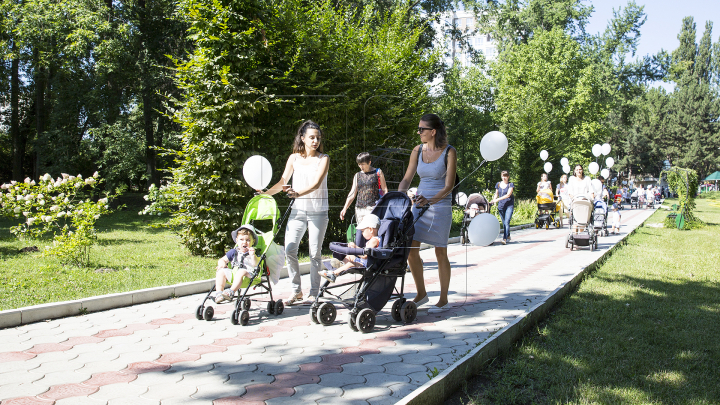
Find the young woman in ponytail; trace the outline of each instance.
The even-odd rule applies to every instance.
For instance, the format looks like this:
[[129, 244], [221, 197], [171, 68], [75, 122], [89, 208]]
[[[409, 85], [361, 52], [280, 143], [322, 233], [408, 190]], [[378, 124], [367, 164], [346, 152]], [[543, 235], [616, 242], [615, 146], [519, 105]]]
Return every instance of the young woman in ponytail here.
[[[301, 125], [296, 134], [293, 147], [293, 154], [288, 158], [285, 170], [280, 181], [264, 193], [272, 195], [282, 190], [284, 185], [289, 197], [295, 199], [286, 227], [285, 236], [285, 249], [289, 275], [293, 288], [293, 294], [285, 301], [285, 305], [293, 305], [301, 302], [312, 303], [319, 292], [320, 280], [321, 250], [328, 223], [328, 199], [327, 176], [329, 168], [329, 156], [323, 153], [322, 140], [323, 133], [319, 125], [309, 120]], [[306, 231], [309, 231], [309, 251], [311, 262], [310, 276], [311, 284], [308, 298], [303, 301], [303, 296], [297, 255], [300, 242]], [[287, 187], [292, 176], [292, 187]]]

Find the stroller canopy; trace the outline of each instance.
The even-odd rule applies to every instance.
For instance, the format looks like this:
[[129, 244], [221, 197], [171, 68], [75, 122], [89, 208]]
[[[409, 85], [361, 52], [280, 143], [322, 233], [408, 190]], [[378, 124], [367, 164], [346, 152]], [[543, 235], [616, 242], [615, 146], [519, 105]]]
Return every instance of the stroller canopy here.
[[469, 209], [473, 204], [477, 204], [481, 212], [489, 212], [489, 204], [486, 198], [482, 194], [478, 193], [474, 193], [469, 196], [465, 205], [465, 210]]

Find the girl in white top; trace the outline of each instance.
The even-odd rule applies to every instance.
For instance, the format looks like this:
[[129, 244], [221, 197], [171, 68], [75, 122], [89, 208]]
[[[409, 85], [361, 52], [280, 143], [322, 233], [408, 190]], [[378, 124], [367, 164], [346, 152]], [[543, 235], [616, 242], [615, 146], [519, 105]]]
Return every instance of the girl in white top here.
[[[303, 296], [297, 255], [300, 242], [305, 233], [309, 229], [309, 251], [311, 262], [310, 274], [311, 284], [310, 291], [306, 303], [313, 302], [319, 291], [320, 281], [321, 249], [328, 223], [328, 199], [327, 176], [329, 165], [329, 156], [322, 153], [322, 131], [318, 123], [308, 120], [301, 125], [296, 134], [292, 154], [288, 158], [284, 172], [279, 182], [264, 193], [272, 195], [284, 189], [290, 198], [295, 199], [285, 232], [285, 249], [289, 275], [293, 288], [293, 294], [284, 302], [287, 306], [303, 301]], [[292, 176], [292, 186], [287, 184]]]
[[568, 192], [571, 202], [576, 198], [580, 197], [584, 197], [592, 202], [594, 199], [594, 194], [589, 176], [584, 176], [584, 171], [582, 165], [577, 165], [574, 170], [574, 175], [569, 179], [568, 188]]
[[561, 228], [563, 225], [563, 215], [565, 211], [570, 209], [570, 198], [568, 192], [569, 188], [567, 184], [567, 175], [563, 174], [560, 179], [559, 183], [557, 184], [556, 195], [559, 199], [562, 204], [562, 208], [559, 212], [559, 218]]
[[552, 186], [550, 180], [549, 182], [548, 177], [546, 173], [541, 174], [541, 181], [537, 183], [537, 186], [536, 193], [539, 194], [541, 190], [548, 189], [552, 190]]

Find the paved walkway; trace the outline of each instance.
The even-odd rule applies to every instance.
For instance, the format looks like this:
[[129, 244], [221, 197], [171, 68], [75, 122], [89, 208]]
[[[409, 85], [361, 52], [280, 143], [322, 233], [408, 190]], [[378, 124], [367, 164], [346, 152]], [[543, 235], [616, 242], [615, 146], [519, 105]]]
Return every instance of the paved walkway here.
[[[644, 221], [653, 211], [625, 210], [621, 235], [600, 238], [598, 251], [583, 250], [571, 252], [563, 246], [567, 229], [515, 231], [510, 245], [486, 247], [451, 245], [448, 249], [453, 271], [451, 286], [452, 309], [442, 314], [427, 314], [426, 306], [420, 308], [416, 322], [406, 325], [394, 322], [386, 310], [379, 313], [374, 333], [352, 332], [345, 321], [346, 310], [340, 310], [334, 324], [328, 327], [311, 323], [307, 306], [287, 308], [280, 317], [266, 314], [264, 301], [252, 304], [250, 324], [233, 326], [229, 320], [232, 304], [219, 305], [213, 322], [197, 321], [193, 314], [202, 297], [196, 295], [0, 330], [0, 398], [3, 404], [188, 404], [192, 403], [239, 404], [393, 404], [426, 382], [434, 371], [444, 369], [558, 287], [581, 268], [593, 262], [625, 234]], [[421, 251], [426, 265], [426, 284], [436, 297], [439, 287], [433, 250]], [[288, 295], [290, 285], [286, 278], [275, 287], [281, 298]], [[405, 288], [414, 296], [415, 287], [409, 274]], [[309, 281], [305, 275], [303, 282], [307, 289]]]

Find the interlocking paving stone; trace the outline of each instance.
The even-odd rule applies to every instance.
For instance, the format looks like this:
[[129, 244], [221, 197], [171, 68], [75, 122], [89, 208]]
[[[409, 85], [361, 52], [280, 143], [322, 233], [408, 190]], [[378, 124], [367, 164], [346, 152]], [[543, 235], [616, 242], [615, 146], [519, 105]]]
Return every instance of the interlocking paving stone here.
[[[218, 305], [214, 322], [197, 321], [193, 315], [202, 298], [200, 294], [0, 330], [0, 399], [3, 405], [25, 401], [50, 404], [41, 398], [56, 398], [59, 404], [131, 403], [135, 404], [162, 403], [236, 403], [279, 404], [283, 403], [374, 404], [393, 403], [426, 382], [436, 367], [439, 372], [537, 303], [577, 271], [600, 256], [618, 237], [602, 238], [601, 251], [571, 253], [564, 248], [565, 230], [513, 232], [513, 244], [485, 248], [451, 245], [448, 250], [453, 268], [450, 310], [439, 314], [426, 314], [430, 304], [420, 308], [417, 321], [405, 326], [392, 320], [386, 309], [378, 314], [375, 331], [368, 334], [352, 332], [346, 322], [347, 309], [338, 306], [338, 318], [330, 327], [309, 322], [309, 306], [288, 307], [281, 317], [267, 316], [262, 302], [254, 303], [249, 326], [232, 325], [228, 320], [234, 305]], [[425, 280], [432, 302], [438, 295], [439, 282], [432, 249], [420, 252], [426, 263]], [[286, 278], [273, 288], [277, 298], [289, 296], [290, 282]], [[628, 224], [641, 222], [650, 212], [628, 212], [623, 218]], [[408, 299], [414, 297], [414, 284], [410, 276], [405, 284]]]

